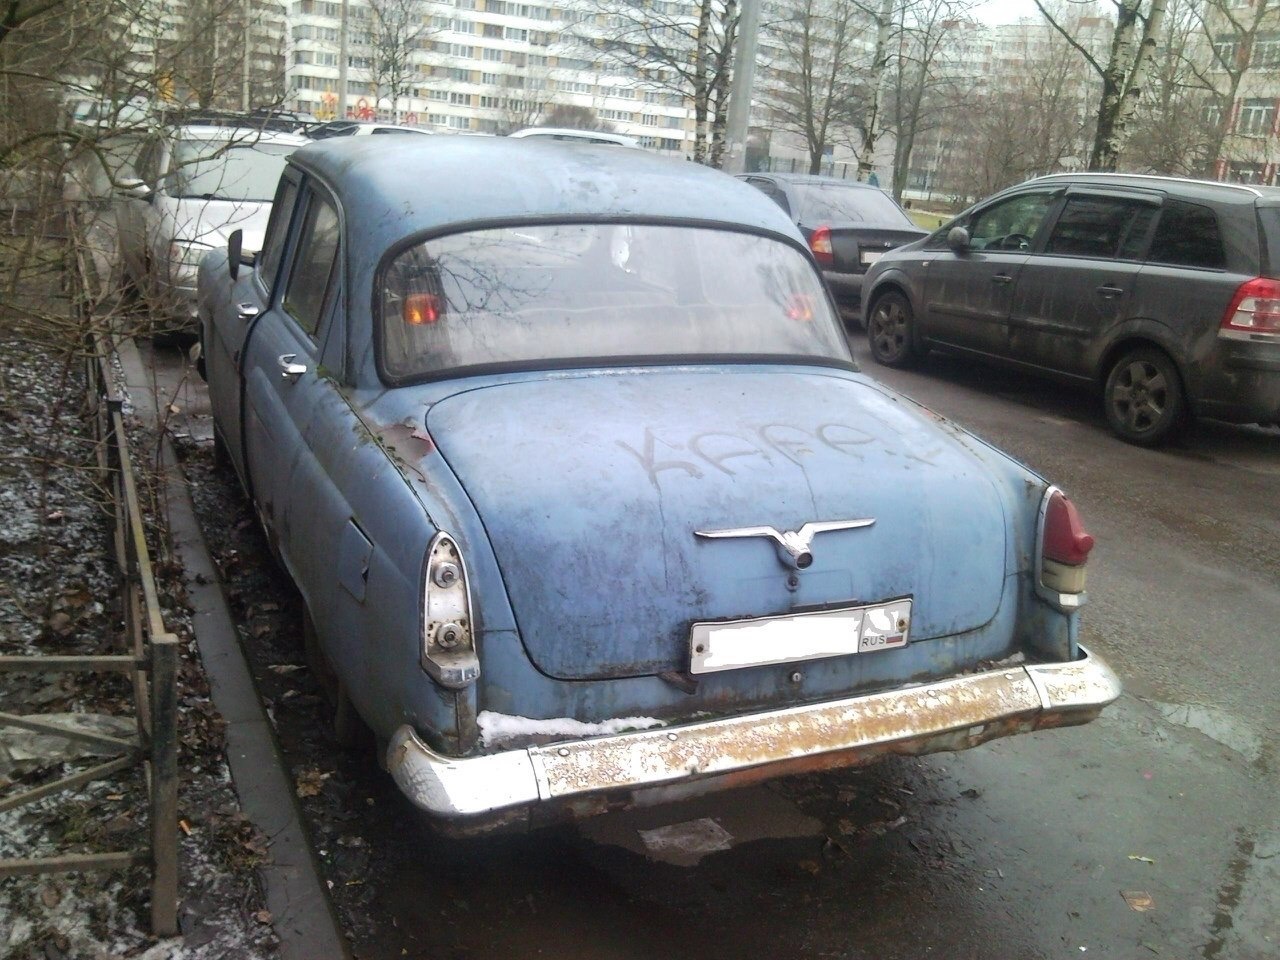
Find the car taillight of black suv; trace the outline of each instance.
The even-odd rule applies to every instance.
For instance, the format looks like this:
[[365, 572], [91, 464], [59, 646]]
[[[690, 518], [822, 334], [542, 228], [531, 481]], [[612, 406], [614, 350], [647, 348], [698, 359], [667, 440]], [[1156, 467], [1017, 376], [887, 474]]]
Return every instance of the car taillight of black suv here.
[[863, 285], [863, 309], [873, 358], [888, 366], [907, 366], [931, 348], [983, 358], [1100, 389], [1109, 425], [1122, 439], [1148, 446], [1165, 441], [1194, 414], [1234, 422], [1280, 423], [1280, 188], [1125, 174], [1073, 174], [1042, 177], [1009, 189], [969, 209], [928, 237], [886, 253], [869, 271]]

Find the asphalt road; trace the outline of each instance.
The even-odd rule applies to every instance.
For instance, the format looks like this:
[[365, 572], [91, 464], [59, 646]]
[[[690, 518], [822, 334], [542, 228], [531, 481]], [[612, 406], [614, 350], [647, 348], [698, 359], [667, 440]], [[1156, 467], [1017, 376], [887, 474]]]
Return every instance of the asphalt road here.
[[[1024, 960], [1073, 957], [1259, 960], [1280, 957], [1280, 786], [1275, 747], [1280, 726], [1280, 432], [1202, 424], [1172, 449], [1146, 452], [1111, 438], [1092, 397], [1034, 380], [935, 356], [913, 373], [878, 369], [857, 336], [853, 347], [870, 373], [1006, 450], [1069, 491], [1096, 538], [1084, 639], [1114, 665], [1126, 684], [1126, 695], [1094, 725], [1000, 741], [962, 754], [892, 760], [867, 770], [806, 778], [527, 836], [450, 843], [423, 830], [368, 760], [343, 760], [344, 794], [358, 815], [343, 815], [341, 846], [364, 851], [356, 868], [321, 852], [359, 957], [502, 958], [787, 958]], [[172, 428], [201, 440], [208, 433], [191, 380], [176, 402]], [[286, 750], [302, 750], [304, 719], [290, 721], [285, 693], [274, 705]], [[237, 586], [246, 609], [275, 604], [268, 586]], [[162, 353], [160, 383], [179, 378], [180, 356]], [[226, 483], [225, 503], [237, 498], [232, 479], [211, 472], [202, 483]], [[331, 845], [333, 828], [316, 823], [317, 845]], [[341, 752], [312, 736], [310, 750]]]

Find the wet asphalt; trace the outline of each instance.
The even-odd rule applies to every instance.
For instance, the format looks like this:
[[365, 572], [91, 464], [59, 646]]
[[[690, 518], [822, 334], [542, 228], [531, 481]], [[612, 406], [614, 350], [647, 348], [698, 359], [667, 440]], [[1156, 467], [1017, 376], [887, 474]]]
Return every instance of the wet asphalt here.
[[[1126, 684], [1126, 695], [1093, 725], [1002, 740], [962, 754], [893, 759], [872, 768], [812, 776], [523, 836], [448, 842], [424, 829], [367, 757], [354, 757], [275, 703], [282, 744], [299, 766], [332, 763], [343, 779], [342, 845], [362, 850], [357, 867], [321, 851], [356, 956], [515, 960], [519, 958], [783, 958], [1024, 960], [1073, 957], [1262, 960], [1280, 957], [1280, 698], [1280, 431], [1202, 423], [1165, 451], [1139, 450], [1110, 437], [1095, 397], [1034, 379], [935, 355], [910, 373], [876, 368], [857, 334], [853, 349], [869, 373], [991, 441], [1068, 490], [1096, 538], [1083, 640], [1112, 663]], [[209, 435], [200, 390], [187, 378], [171, 427], [201, 442]], [[181, 355], [160, 351], [161, 383], [180, 377]], [[316, 812], [316, 845], [332, 847], [335, 828]], [[254, 603], [271, 605], [280, 580], [267, 576]], [[227, 483], [221, 496], [235, 500], [234, 479], [207, 473], [204, 483]]]

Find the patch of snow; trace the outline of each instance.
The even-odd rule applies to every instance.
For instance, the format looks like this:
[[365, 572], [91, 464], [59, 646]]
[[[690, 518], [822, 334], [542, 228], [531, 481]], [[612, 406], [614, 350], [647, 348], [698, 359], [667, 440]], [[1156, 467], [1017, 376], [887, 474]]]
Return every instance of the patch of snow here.
[[490, 747], [519, 739], [540, 738], [580, 738], [611, 735], [634, 730], [645, 730], [664, 726], [664, 721], [649, 717], [622, 717], [591, 723], [568, 718], [536, 719], [506, 715], [490, 711], [481, 711], [477, 718], [483, 744]]

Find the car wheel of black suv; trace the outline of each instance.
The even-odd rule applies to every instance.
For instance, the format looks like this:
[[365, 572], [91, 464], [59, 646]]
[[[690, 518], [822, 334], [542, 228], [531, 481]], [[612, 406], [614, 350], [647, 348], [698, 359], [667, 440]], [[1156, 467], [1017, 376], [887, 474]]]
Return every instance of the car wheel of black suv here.
[[913, 339], [914, 317], [912, 308], [905, 296], [895, 291], [888, 291], [876, 298], [868, 314], [867, 329], [871, 351], [874, 358], [880, 364], [891, 367], [906, 367], [915, 362], [920, 355]]
[[1180, 377], [1171, 359], [1160, 349], [1149, 347], [1140, 347], [1124, 352], [1111, 368], [1106, 381], [1104, 396], [1107, 419], [1114, 432], [1128, 442], [1144, 446], [1158, 445], [1169, 438], [1184, 423], [1186, 409]]

